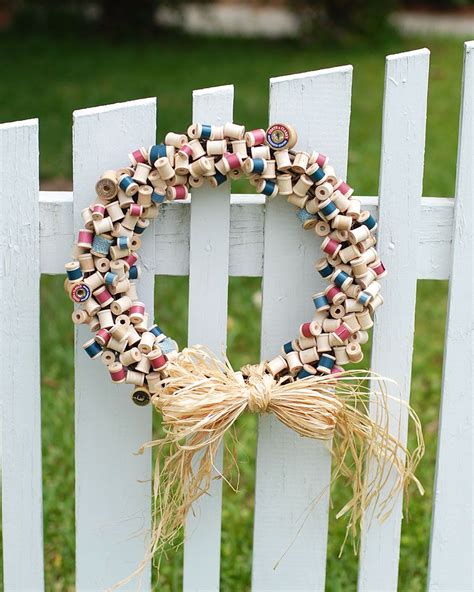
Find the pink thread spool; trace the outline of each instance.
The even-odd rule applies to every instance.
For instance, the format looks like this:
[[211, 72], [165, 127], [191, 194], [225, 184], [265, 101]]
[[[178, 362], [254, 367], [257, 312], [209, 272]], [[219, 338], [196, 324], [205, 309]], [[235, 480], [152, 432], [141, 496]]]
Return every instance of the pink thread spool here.
[[148, 358], [154, 371], [158, 371], [163, 370], [166, 366], [168, 361], [166, 355], [162, 353], [161, 349], [157, 349], [152, 351], [148, 354]]
[[78, 240], [77, 244], [78, 246], [86, 249], [90, 249], [91, 248], [94, 235], [94, 231], [85, 229], [80, 229], [78, 233]]
[[188, 196], [188, 190], [186, 185], [179, 185], [167, 188], [166, 193], [167, 198], [171, 201], [176, 200], [185, 200]]
[[110, 332], [106, 329], [102, 328], [97, 331], [95, 338], [96, 342], [100, 344], [102, 346], [106, 346], [107, 344], [110, 340], [111, 336]]
[[377, 259], [374, 263], [370, 264], [369, 267], [371, 269], [376, 273], [377, 277], [377, 279], [381, 279], [387, 275], [387, 272], [383, 264], [380, 259]]
[[230, 153], [226, 152], [228, 153], [224, 153], [222, 160], [223, 160], [223, 166], [225, 174], [229, 173], [232, 170], [241, 168], [243, 163], [242, 156], [238, 153]]
[[350, 337], [352, 333], [351, 329], [347, 323], [343, 322], [337, 329], [330, 334], [330, 342], [332, 342], [332, 345], [343, 345]]
[[340, 191], [341, 194], [348, 198], [352, 196], [354, 190], [345, 182], [345, 181], [341, 180], [335, 185], [334, 189], [336, 192], [336, 190]]
[[321, 249], [326, 253], [332, 257], [336, 257], [341, 249], [341, 244], [334, 240], [328, 237], [322, 242]]
[[331, 284], [326, 288], [324, 292], [328, 301], [332, 304], [338, 305], [343, 303], [347, 296], [335, 285]]
[[145, 309], [145, 305], [141, 302], [133, 302], [129, 309], [129, 314], [130, 320], [135, 326], [144, 320]]
[[99, 203], [97, 203], [92, 206], [92, 219], [95, 221], [102, 220], [104, 217], [105, 211], [106, 209], [104, 205]]
[[136, 165], [140, 163], [146, 163], [148, 159], [148, 155], [146, 150], [143, 146], [142, 148], [135, 150], [128, 155], [130, 160], [133, 165]]
[[245, 133], [245, 140], [247, 147], [251, 147], [265, 144], [265, 130], [261, 129], [255, 129]]
[[114, 362], [108, 366], [111, 379], [114, 383], [121, 383], [125, 382], [126, 376], [126, 371], [123, 365], [119, 362]]
[[101, 287], [94, 291], [93, 294], [95, 298], [102, 308], [108, 307], [114, 300], [113, 296], [110, 293], [105, 286], [101, 286]]
[[308, 322], [304, 323], [300, 326], [299, 332], [302, 337], [310, 338], [316, 336], [321, 333], [321, 326], [313, 320], [312, 322]]

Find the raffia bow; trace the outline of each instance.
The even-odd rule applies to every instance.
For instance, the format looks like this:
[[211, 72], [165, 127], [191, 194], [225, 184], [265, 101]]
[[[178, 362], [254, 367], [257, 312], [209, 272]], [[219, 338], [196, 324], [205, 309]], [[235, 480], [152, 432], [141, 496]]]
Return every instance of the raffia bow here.
[[[332, 483], [340, 476], [346, 477], [352, 489], [351, 500], [339, 511], [338, 516], [347, 515], [347, 533], [356, 541], [362, 516], [372, 502], [377, 501], [377, 517], [382, 520], [388, 515], [399, 492], [407, 493], [409, 482], [414, 482], [421, 494], [424, 490], [414, 474], [424, 450], [420, 421], [412, 409], [398, 397], [388, 395], [387, 385], [394, 382], [365, 370], [353, 370], [325, 376], [312, 376], [299, 381], [277, 380], [265, 371], [264, 364], [246, 366], [236, 373], [227, 359], [220, 361], [212, 352], [201, 346], [183, 349], [176, 361], [170, 363], [163, 390], [151, 400], [161, 414], [165, 438], [145, 444], [142, 449], [156, 446], [158, 450], [154, 479], [154, 520], [149, 551], [138, 571], [152, 558], [159, 558], [166, 547], [176, 542], [192, 504], [209, 490], [219, 446], [240, 415], [247, 410], [257, 413], [272, 412], [282, 423], [302, 436], [332, 442], [331, 452], [335, 460], [332, 475]], [[416, 446], [411, 453], [389, 430], [389, 400], [395, 400], [406, 408], [415, 428]], [[365, 469], [368, 458], [376, 460], [368, 478]], [[369, 401], [375, 408], [376, 421], [370, 417], [368, 410]]]

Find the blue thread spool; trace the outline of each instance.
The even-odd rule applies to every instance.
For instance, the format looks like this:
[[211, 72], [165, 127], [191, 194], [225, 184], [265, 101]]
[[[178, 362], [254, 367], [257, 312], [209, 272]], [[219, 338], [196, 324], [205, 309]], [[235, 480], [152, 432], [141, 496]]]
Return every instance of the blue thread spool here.
[[91, 251], [98, 254], [98, 255], [102, 255], [107, 256], [109, 253], [110, 248], [113, 244], [113, 240], [107, 239], [99, 235], [95, 235], [92, 244]]
[[139, 235], [142, 234], [149, 225], [149, 221], [147, 220], [143, 220], [139, 219], [134, 229], [134, 233]]
[[333, 214], [337, 209], [333, 201], [328, 201], [328, 202], [324, 207], [320, 207], [320, 212], [327, 218]]
[[151, 198], [154, 203], [160, 204], [164, 202], [166, 198], [166, 196], [156, 191], [156, 188], [152, 193]]
[[149, 161], [151, 165], [154, 165], [155, 161], [164, 156], [166, 156], [166, 148], [165, 144], [157, 144], [159, 145], [154, 145], [150, 147], [149, 152]]
[[87, 342], [83, 345], [83, 348], [91, 359], [94, 359], [101, 355], [102, 351], [102, 348], [93, 338]]
[[334, 274], [333, 281], [339, 288], [344, 289], [347, 285], [351, 283], [351, 281], [347, 282], [347, 280], [351, 280], [351, 277], [345, 272], [341, 270], [342, 271], [339, 271]]
[[130, 241], [129, 237], [123, 236], [121, 236], [117, 238], [117, 245], [121, 250], [124, 249], [129, 249], [130, 247]]
[[290, 342], [285, 343], [282, 347], [284, 353], [287, 354], [293, 351], [294, 351], [293, 342], [290, 341]]
[[314, 374], [314, 372], [310, 372], [309, 370], [310, 366], [305, 367], [304, 365], [303, 367], [297, 375], [297, 379], [303, 379], [307, 377], [315, 375]]
[[357, 298], [357, 302], [358, 302], [364, 306], [366, 306], [370, 300], [371, 299], [371, 295], [363, 291], [362, 291], [358, 294]]
[[313, 296], [313, 302], [316, 309], [316, 310], [320, 311], [325, 310], [329, 310], [330, 307], [329, 302], [324, 292], [322, 292]]
[[119, 185], [121, 189], [125, 192], [128, 190], [126, 189], [135, 183], [135, 181], [129, 175], [125, 175], [123, 176], [122, 176], [119, 182]]
[[163, 331], [161, 329], [158, 325], [155, 324], [150, 328], [147, 330], [152, 333], [156, 337], [160, 337], [158, 336], [163, 335]]
[[317, 370], [322, 373], [327, 374], [331, 373], [332, 368], [334, 367], [335, 362], [335, 358], [332, 356], [326, 353], [322, 354], [318, 363]]
[[324, 258], [323, 258], [316, 263], [316, 268], [319, 273], [323, 278], [327, 278], [331, 276], [334, 271], [334, 267]]
[[130, 267], [129, 272], [129, 278], [130, 280], [134, 280], [138, 279], [140, 275], [140, 271], [138, 267], [135, 265], [134, 265]]
[[159, 343], [159, 346], [162, 351], [162, 353], [166, 354], [176, 350], [176, 344], [170, 337], [166, 337], [164, 340]]
[[70, 281], [74, 281], [79, 280], [83, 278], [83, 274], [81, 269], [79, 263], [73, 262], [66, 264], [66, 270], [67, 276]]
[[261, 186], [261, 190], [260, 192], [269, 197], [274, 195], [276, 184], [274, 181], [270, 180], [263, 180], [263, 182]]
[[216, 171], [216, 173], [214, 176], [214, 178], [217, 184], [216, 186], [219, 186], [224, 183], [227, 179], [226, 175], [224, 175], [218, 171]]
[[302, 224], [303, 228], [309, 228], [315, 226], [316, 222], [317, 222], [318, 218], [317, 216], [310, 213], [305, 209], [303, 208], [304, 209], [299, 209], [295, 212], [298, 218]]
[[251, 160], [253, 164], [252, 172], [256, 174], [261, 174], [265, 171], [266, 162], [264, 159], [260, 158], [255, 158]]
[[118, 278], [118, 276], [116, 273], [108, 271], [104, 274], [104, 278], [105, 284], [109, 285], [113, 285], [117, 282]]
[[212, 126], [208, 124], [202, 124], [201, 127], [201, 134], [200, 138], [204, 140], [208, 140], [211, 138], [212, 132]]
[[313, 165], [317, 167], [317, 168], [312, 172], [307, 171], [308, 176], [316, 183], [320, 182], [325, 176], [325, 173], [323, 169], [317, 165]]
[[365, 225], [370, 231], [374, 231], [377, 227], [377, 223], [374, 217], [367, 211], [363, 212], [362, 212], [358, 219], [358, 221], [361, 225]]

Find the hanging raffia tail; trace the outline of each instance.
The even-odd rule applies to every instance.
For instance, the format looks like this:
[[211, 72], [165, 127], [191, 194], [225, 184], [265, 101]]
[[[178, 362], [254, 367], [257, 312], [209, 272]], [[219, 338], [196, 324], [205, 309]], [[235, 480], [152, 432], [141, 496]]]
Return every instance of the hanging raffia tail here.
[[[162, 415], [165, 438], [143, 445], [158, 448], [154, 479], [154, 518], [150, 545], [147, 555], [135, 574], [153, 557], [158, 560], [165, 549], [176, 542], [192, 504], [209, 490], [218, 448], [226, 434], [245, 410], [262, 413], [271, 412], [284, 424], [302, 436], [332, 442], [331, 450], [334, 458], [333, 483], [339, 476], [345, 477], [352, 488], [351, 500], [339, 511], [338, 516], [347, 515], [347, 534], [357, 541], [361, 519], [369, 508], [375, 509], [375, 516], [382, 521], [389, 514], [399, 492], [406, 493], [410, 482], [414, 482], [421, 494], [423, 489], [414, 473], [423, 454], [424, 446], [420, 421], [412, 409], [398, 397], [388, 394], [388, 385], [394, 382], [365, 370], [353, 370], [325, 376], [313, 376], [293, 382], [276, 380], [265, 371], [264, 364], [244, 367], [241, 372], [235, 372], [227, 359], [221, 362], [207, 349], [197, 346], [185, 350], [169, 366], [169, 376], [162, 391], [151, 400]], [[391, 410], [395, 404], [405, 406], [413, 423], [416, 440], [415, 448], [410, 452], [393, 433]], [[370, 460], [370, 470], [365, 470]]]

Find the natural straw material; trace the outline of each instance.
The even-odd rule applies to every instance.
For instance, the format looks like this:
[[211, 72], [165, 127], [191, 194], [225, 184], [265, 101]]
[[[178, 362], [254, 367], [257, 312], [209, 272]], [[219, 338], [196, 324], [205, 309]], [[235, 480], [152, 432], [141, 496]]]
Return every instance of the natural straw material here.
[[[325, 376], [312, 376], [298, 381], [276, 380], [266, 371], [264, 364], [244, 366], [240, 372], [235, 372], [227, 359], [220, 361], [207, 348], [196, 346], [182, 351], [177, 359], [169, 364], [169, 374], [160, 393], [152, 398], [152, 402], [163, 417], [164, 438], [144, 445], [158, 449], [154, 480], [154, 520], [149, 551], [138, 571], [153, 557], [158, 560], [165, 548], [176, 543], [191, 505], [209, 490], [217, 451], [225, 435], [244, 411], [273, 413], [281, 422], [302, 436], [332, 442], [331, 450], [334, 458], [332, 483], [340, 476], [345, 477], [352, 488], [351, 500], [339, 511], [338, 516], [347, 515], [347, 532], [356, 542], [362, 517], [369, 506], [375, 507], [375, 516], [383, 521], [390, 512], [399, 492], [407, 493], [408, 484], [413, 480], [421, 494], [424, 490], [414, 474], [424, 450], [420, 421], [411, 408], [398, 397], [390, 396], [387, 391], [388, 384], [393, 382], [366, 370], [353, 370]], [[414, 426], [416, 446], [411, 452], [402, 444], [397, 436], [389, 433], [389, 404], [392, 400], [406, 407]], [[370, 471], [365, 470], [368, 460], [373, 460]], [[373, 419], [368, 414], [369, 401], [372, 406]]]

